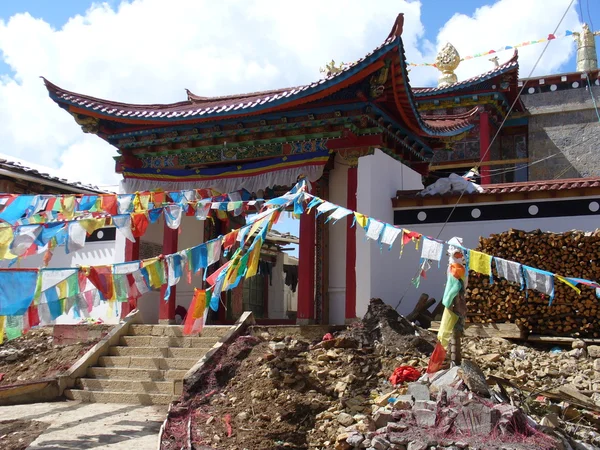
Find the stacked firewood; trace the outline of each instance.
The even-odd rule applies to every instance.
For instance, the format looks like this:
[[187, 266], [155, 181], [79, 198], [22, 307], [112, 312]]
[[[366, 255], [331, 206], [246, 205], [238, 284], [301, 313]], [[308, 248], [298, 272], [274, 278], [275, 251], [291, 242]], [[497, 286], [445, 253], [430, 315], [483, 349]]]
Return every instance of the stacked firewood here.
[[[497, 277], [497, 273], [493, 264], [494, 283], [490, 285], [489, 277], [470, 271], [467, 295], [470, 321], [482, 323], [498, 323], [511, 322], [517, 324], [530, 333], [560, 336], [577, 336], [600, 337], [600, 300], [596, 298], [595, 288], [579, 285], [581, 294], [559, 281], [555, 279], [555, 299], [550, 307], [548, 296], [532, 290], [521, 290], [520, 286]], [[478, 250], [488, 254], [558, 274], [567, 277], [581, 278], [594, 281], [600, 280], [600, 229], [593, 232], [572, 231], [559, 234], [537, 231], [527, 232], [511, 229], [510, 231], [480, 239]]]

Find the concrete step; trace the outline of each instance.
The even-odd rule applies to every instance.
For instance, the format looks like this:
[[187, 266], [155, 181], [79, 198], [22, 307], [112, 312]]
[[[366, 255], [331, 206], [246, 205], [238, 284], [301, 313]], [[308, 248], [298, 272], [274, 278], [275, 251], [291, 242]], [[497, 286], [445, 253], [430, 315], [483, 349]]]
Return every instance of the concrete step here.
[[72, 389], [65, 389], [64, 394], [68, 399], [77, 400], [84, 402], [111, 403], [132, 404], [151, 405], [168, 404], [175, 400], [177, 400], [178, 396], [166, 394], [144, 393], [123, 392], [101, 391], [92, 391]]
[[195, 359], [199, 360], [211, 347], [204, 348], [200, 347], [180, 348], [175, 347], [169, 348], [145, 347], [123, 346], [113, 346], [109, 348], [109, 355], [112, 356], [148, 357], [153, 358], [172, 358]]
[[159, 347], [200, 348], [210, 348], [219, 340], [215, 337], [184, 337], [162, 336], [122, 336], [120, 339], [120, 345], [126, 346], [143, 347]]
[[103, 391], [114, 392], [137, 393], [147, 393], [162, 394], [177, 395], [181, 394], [182, 386], [182, 382], [166, 381], [139, 381], [112, 379], [105, 379], [83, 378], [78, 380], [78, 387], [88, 391]]
[[[183, 337], [183, 326], [175, 325], [159, 325], [137, 324], [132, 324], [129, 329], [129, 334], [133, 336], [166, 336]], [[203, 337], [221, 337], [232, 327], [228, 326], [214, 326], [205, 326], [200, 334]]]
[[164, 370], [171, 369], [189, 370], [200, 358], [191, 358], [187, 359], [179, 358], [149, 357], [121, 356], [103, 356], [99, 358], [98, 365], [102, 367], [138, 368], [153, 369], [160, 369]]
[[87, 377], [91, 378], [110, 379], [139, 380], [146, 381], [153, 380], [157, 381], [182, 380], [188, 370], [177, 370], [173, 369], [169, 370], [130, 368], [106, 367], [92, 367], [87, 369]]

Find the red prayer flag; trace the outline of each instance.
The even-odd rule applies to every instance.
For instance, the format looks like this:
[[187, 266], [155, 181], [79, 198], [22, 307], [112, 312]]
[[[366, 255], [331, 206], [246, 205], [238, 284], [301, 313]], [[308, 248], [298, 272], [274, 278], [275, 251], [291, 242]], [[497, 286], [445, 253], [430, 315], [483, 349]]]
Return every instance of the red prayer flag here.
[[232, 261], [229, 261], [221, 267], [208, 277], [206, 281], [207, 281], [210, 286], [214, 286], [220, 273], [227, 269], [230, 265]]
[[103, 195], [101, 198], [101, 207], [103, 211], [111, 215], [116, 215], [117, 213], [117, 199], [116, 195], [112, 194], [108, 194], [110, 195]]
[[140, 237], [144, 235], [149, 224], [149, 220], [147, 215], [144, 211], [139, 213], [135, 213], [131, 214], [131, 227], [132, 233], [134, 237]]
[[225, 235], [223, 239], [222, 245], [225, 250], [229, 249], [235, 244], [239, 230], [235, 230]]
[[405, 245], [411, 241], [413, 239], [419, 239], [421, 238], [421, 234], [414, 232], [406, 230], [404, 230], [403, 233], [402, 239], [403, 245]]
[[114, 287], [112, 270], [112, 266], [97, 266], [95, 267], [90, 267], [90, 271], [88, 275], [88, 278], [93, 285], [102, 293], [103, 297], [107, 300], [114, 298]]
[[40, 321], [38, 313], [37, 306], [32, 304], [28, 309], [28, 318], [29, 326], [32, 327], [39, 325]]

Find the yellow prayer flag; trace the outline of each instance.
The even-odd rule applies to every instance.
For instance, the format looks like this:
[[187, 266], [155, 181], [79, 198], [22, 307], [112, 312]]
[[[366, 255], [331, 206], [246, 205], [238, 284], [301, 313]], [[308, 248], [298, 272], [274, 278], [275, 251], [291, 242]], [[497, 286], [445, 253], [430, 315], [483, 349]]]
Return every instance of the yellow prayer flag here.
[[260, 259], [260, 252], [262, 244], [262, 239], [257, 242], [251, 252], [249, 257], [248, 268], [246, 275], [246, 279], [256, 275]]
[[95, 231], [105, 226], [106, 220], [105, 218], [90, 218], [88, 219], [83, 219], [78, 221], [81, 227], [85, 229], [88, 235], [91, 235]]
[[581, 290], [574, 284], [569, 281], [563, 277], [559, 275], [555, 275], [556, 278], [560, 281], [573, 289], [579, 294], [581, 294]]
[[162, 277], [160, 271], [163, 270], [163, 267], [159, 260], [156, 261], [146, 266], [147, 271], [150, 284], [153, 289], [157, 289], [161, 287], [163, 283], [164, 271]]
[[64, 280], [60, 282], [56, 285], [58, 289], [58, 298], [60, 299], [64, 299], [67, 297], [68, 291], [68, 279], [64, 279]]
[[11, 226], [8, 226], [0, 228], [0, 259], [4, 259], [6, 254], [9, 253], [8, 250], [13, 240], [14, 234]]
[[4, 339], [4, 330], [5, 326], [6, 316], [0, 316], [0, 344], [2, 344]]
[[363, 228], [367, 227], [368, 217], [360, 213], [356, 212], [354, 212], [355, 218], [356, 218], [356, 222]]
[[61, 211], [65, 218], [70, 220], [74, 217], [75, 203], [75, 196], [64, 196], [61, 200]]
[[492, 256], [479, 252], [470, 249], [469, 256], [469, 269], [482, 274], [487, 275], [491, 275], [491, 264]]
[[206, 292], [207, 291], [195, 288], [194, 291], [195, 302], [194, 303], [194, 308], [192, 312], [192, 318], [197, 319], [202, 318], [204, 314], [206, 307]]
[[459, 317], [448, 308], [444, 308], [444, 310], [440, 324], [437, 338], [442, 345], [445, 349], [448, 345], [451, 336]]

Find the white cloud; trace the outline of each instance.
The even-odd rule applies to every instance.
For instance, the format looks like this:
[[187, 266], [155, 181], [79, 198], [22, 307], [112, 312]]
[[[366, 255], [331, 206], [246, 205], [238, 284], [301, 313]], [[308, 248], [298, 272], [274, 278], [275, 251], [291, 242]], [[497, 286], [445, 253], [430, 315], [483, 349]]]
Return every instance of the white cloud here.
[[[73, 17], [59, 29], [54, 29], [43, 20], [20, 14], [0, 22], [0, 52], [13, 73], [0, 79], [0, 152], [59, 168], [63, 176], [89, 182], [113, 184], [116, 179], [113, 161], [114, 149], [96, 137], [84, 135], [72, 119], [49, 99], [39, 76], [44, 76], [64, 88], [99, 97], [126, 102], [158, 103], [184, 100], [186, 87], [199, 95], [219, 95], [259, 90], [307, 83], [319, 77], [318, 68], [331, 59], [348, 62], [358, 59], [381, 43], [386, 37], [398, 12], [405, 12], [404, 39], [408, 59], [412, 61], [432, 60], [435, 55], [434, 46], [423, 39], [424, 29], [421, 20], [421, 3], [416, 1], [383, 0], [373, 4], [357, 0], [286, 2], [270, 0], [223, 1], [195, 0], [135, 0], [121, 3], [115, 10], [106, 4], [95, 4], [85, 14]], [[500, 0], [492, 6], [478, 9], [472, 17], [457, 14], [440, 30], [439, 41], [449, 40], [463, 53], [539, 37], [552, 30], [565, 6], [560, 0]], [[568, 57], [567, 47], [572, 44], [565, 39], [554, 43], [561, 51], [552, 51], [539, 67], [541, 72], [553, 70]], [[411, 79], [414, 85], [430, 84], [438, 75], [434, 68], [412, 70]], [[464, 63], [458, 72], [461, 77], [488, 70], [491, 64], [482, 57], [483, 61]], [[576, 15], [572, 10], [563, 26], [576, 28]], [[532, 57], [523, 51], [522, 65], [527, 67]], [[541, 44], [531, 49], [540, 52]]]
[[[455, 14], [438, 33], [438, 50], [447, 42], [451, 42], [463, 57], [474, 54], [547, 37], [555, 29], [570, 3], [570, 0], [501, 0], [491, 5], [478, 8], [473, 15]], [[569, 59], [575, 50], [574, 40], [568, 36], [551, 42], [532, 75], [542, 75], [554, 72]], [[520, 77], [528, 77], [534, 65], [546, 45], [541, 43], [519, 48]], [[491, 70], [494, 66], [489, 60], [493, 55], [462, 62], [456, 72], [460, 80]], [[557, 35], [562, 35], [567, 30], [579, 30], [580, 26], [576, 9], [577, 4], [573, 3], [557, 31]], [[512, 56], [514, 50], [507, 50], [497, 54], [500, 63], [504, 62]]]

